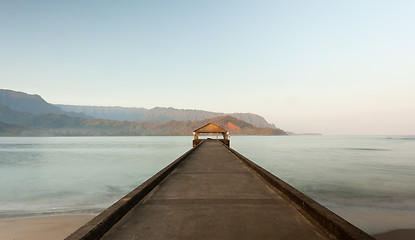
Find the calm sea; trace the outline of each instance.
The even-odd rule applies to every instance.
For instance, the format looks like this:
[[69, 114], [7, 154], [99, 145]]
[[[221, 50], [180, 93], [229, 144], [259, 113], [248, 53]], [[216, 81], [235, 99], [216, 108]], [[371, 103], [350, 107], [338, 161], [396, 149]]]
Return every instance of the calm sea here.
[[[272, 137], [231, 137], [231, 147], [359, 227], [370, 233], [376, 233], [399, 228], [415, 228], [415, 136], [274, 136]], [[64, 214], [97, 214], [146, 180], [192, 147], [192, 137], [62, 137], [50, 138], [46, 137], [18, 138], [1, 137], [0, 142], [0, 219], [22, 217]]]

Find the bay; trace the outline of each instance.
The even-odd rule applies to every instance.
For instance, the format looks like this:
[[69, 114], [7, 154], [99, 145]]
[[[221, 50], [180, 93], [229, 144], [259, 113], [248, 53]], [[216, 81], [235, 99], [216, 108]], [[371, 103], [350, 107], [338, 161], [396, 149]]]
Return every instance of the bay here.
[[[377, 233], [399, 228], [415, 228], [415, 137], [411, 136], [271, 136], [267, 137], [253, 136], [234, 136], [231, 140], [231, 147], [293, 186], [369, 233]], [[191, 148], [192, 137], [40, 137], [24, 138], [2, 137], [0, 141], [0, 219], [45, 215], [74, 214], [97, 214], [106, 208]]]
[[38, 137], [32, 138], [0, 138], [0, 218], [4, 218], [64, 214], [96, 214], [109, 206], [121, 197], [139, 185], [188, 150], [192, 146], [188, 137]]
[[233, 137], [232, 142], [233, 148], [272, 173], [355, 225], [372, 234], [384, 232], [395, 229], [415, 228], [415, 136], [280, 136], [278, 137]]

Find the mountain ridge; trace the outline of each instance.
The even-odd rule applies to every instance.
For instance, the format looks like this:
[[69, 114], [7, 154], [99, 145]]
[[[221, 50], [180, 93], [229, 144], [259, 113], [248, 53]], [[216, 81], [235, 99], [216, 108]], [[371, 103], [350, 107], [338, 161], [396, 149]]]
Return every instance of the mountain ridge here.
[[165, 122], [173, 120], [178, 121], [195, 121], [229, 115], [258, 127], [273, 128], [277, 129], [275, 125], [267, 122], [262, 116], [251, 113], [227, 113], [213, 112], [201, 110], [189, 109], [178, 109], [170, 107], [155, 107], [150, 109], [133, 107], [121, 107], [117, 106], [113, 107], [101, 106], [85, 106], [75, 105], [51, 104], [46, 101], [38, 94], [32, 94], [6, 89], [0, 89], [0, 104], [4, 105], [15, 111], [22, 112], [26, 112], [34, 114], [48, 114], [50, 113], [85, 118], [94, 118], [121, 121], [158, 121]]
[[0, 104], [8, 107], [13, 110], [20, 112], [25, 112], [35, 114], [45, 114], [49, 113], [58, 114], [64, 114], [70, 116], [83, 117], [87, 117], [82, 114], [66, 112], [44, 100], [40, 95], [36, 94], [30, 94], [22, 92], [6, 89], [0, 89]]
[[159, 121], [164, 122], [173, 120], [178, 121], [194, 121], [229, 115], [241, 120], [248, 122], [258, 127], [272, 128], [276, 128], [275, 124], [268, 123], [262, 116], [251, 113], [227, 113], [211, 112], [202, 110], [188, 109], [178, 109], [170, 107], [155, 107], [150, 109], [142, 108], [111, 106], [108, 107], [104, 106], [91, 106], [69, 105], [55, 104], [55, 106], [59, 107], [63, 110], [69, 112], [82, 113], [88, 116], [104, 119], [122, 121]]
[[197, 121], [182, 121], [154, 122], [117, 121], [113, 120], [81, 118], [52, 113], [39, 115], [23, 112], [18, 112], [11, 109], [4, 105], [0, 105], [0, 133], [1, 135], [26, 136], [190, 136], [193, 130], [209, 122], [214, 123], [228, 130], [233, 135], [287, 135], [282, 129], [266, 128], [259, 128], [231, 116], [222, 116], [214, 118]]
[[267, 122], [262, 116], [250, 113], [235, 113], [229, 114], [190, 109], [180, 109], [161, 107], [157, 107], [150, 109], [140, 108], [81, 106], [51, 104], [44, 100], [40, 95], [21, 92], [5, 89], [0, 89], [0, 115], [1, 129], [0, 134], [6, 135], [118, 135], [188, 135], [193, 131], [192, 127], [197, 128], [199, 124], [205, 125], [209, 121], [213, 121], [238, 135], [286, 135], [284, 131]]

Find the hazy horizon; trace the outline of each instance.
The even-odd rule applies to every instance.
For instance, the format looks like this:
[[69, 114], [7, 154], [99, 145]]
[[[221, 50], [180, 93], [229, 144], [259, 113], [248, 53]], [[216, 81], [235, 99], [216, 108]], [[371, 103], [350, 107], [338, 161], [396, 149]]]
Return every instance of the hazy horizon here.
[[415, 129], [415, 17], [415, 1], [350, 1], [344, 2], [322, 1], [211, 1], [207, 2], [177, 1], [144, 2], [140, 1], [29, 1], [1, 1], [0, 6], [0, 38], [0, 70], [1, 88], [41, 95], [48, 103], [75, 105], [137, 107], [150, 109], [158, 106], [229, 113], [236, 112], [248, 112], [260, 115], [279, 128], [297, 133], [321, 133], [325, 135], [415, 135]]

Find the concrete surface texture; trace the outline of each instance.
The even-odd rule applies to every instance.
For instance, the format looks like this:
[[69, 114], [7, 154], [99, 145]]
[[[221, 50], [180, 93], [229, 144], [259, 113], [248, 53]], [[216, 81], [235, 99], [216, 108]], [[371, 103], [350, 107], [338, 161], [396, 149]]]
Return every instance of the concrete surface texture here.
[[102, 239], [239, 239], [328, 239], [323, 230], [319, 229], [310, 223], [297, 211], [274, 191], [239, 159], [215, 139], [203, 143], [139, 204], [134, 208], [109, 231]]

